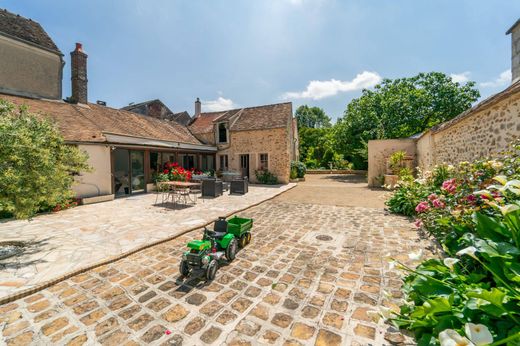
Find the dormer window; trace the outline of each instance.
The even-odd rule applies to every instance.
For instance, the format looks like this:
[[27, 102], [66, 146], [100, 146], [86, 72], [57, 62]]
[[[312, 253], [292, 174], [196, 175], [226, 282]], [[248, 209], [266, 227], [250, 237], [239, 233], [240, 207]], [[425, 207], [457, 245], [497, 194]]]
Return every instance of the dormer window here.
[[218, 126], [218, 142], [221, 143], [228, 143], [227, 132], [226, 124], [224, 123], [219, 123]]

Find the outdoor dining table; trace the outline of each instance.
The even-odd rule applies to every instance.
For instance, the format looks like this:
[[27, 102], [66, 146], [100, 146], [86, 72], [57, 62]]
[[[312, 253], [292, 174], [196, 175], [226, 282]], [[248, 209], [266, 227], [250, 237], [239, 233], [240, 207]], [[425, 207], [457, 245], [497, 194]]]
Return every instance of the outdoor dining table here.
[[[186, 205], [187, 199], [196, 204], [196, 195], [193, 200], [189, 193], [190, 188], [200, 187], [201, 183], [192, 182], [178, 181], [165, 181], [158, 184], [168, 187], [168, 193], [174, 192], [172, 195], [173, 203], [177, 203], [181, 201], [181, 198], [184, 199], [184, 203]], [[176, 194], [175, 191], [182, 191], [186, 193]]]

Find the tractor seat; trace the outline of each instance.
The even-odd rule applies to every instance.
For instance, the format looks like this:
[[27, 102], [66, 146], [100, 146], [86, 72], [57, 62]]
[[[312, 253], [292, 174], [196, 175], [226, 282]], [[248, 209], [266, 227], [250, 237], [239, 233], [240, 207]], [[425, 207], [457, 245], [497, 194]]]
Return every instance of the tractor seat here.
[[218, 232], [207, 229], [206, 232], [207, 235], [212, 238], [217, 239], [222, 239], [226, 234], [226, 232]]

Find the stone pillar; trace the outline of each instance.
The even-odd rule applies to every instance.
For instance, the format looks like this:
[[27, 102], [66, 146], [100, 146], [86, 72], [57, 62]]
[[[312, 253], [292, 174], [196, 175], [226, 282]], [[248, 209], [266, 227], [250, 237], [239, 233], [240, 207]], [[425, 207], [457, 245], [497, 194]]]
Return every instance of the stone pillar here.
[[83, 52], [81, 43], [76, 43], [76, 47], [74, 51], [70, 53], [71, 55], [71, 74], [72, 96], [72, 100], [77, 103], [87, 104], [88, 100], [87, 93], [87, 55]]

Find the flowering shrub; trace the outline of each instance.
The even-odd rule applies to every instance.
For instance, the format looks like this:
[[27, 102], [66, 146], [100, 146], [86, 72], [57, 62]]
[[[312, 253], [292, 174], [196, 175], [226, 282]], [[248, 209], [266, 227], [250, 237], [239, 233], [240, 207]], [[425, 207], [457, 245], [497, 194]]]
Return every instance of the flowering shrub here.
[[[397, 326], [414, 331], [419, 344], [430, 345], [500, 345], [520, 345], [520, 182], [518, 178], [519, 148], [515, 147], [516, 151], [511, 152], [502, 162], [494, 160], [470, 163], [464, 162], [455, 167], [442, 165], [429, 172], [422, 173], [419, 178], [396, 191], [396, 195], [403, 189], [420, 192], [414, 197], [420, 201], [415, 205], [416, 225], [436, 237], [444, 251], [444, 258], [423, 261], [415, 269], [399, 264], [408, 274], [404, 279], [405, 300], [400, 310], [392, 319]], [[398, 202], [394, 194], [394, 206]]]
[[166, 163], [163, 172], [163, 176], [158, 175], [157, 180], [160, 181], [164, 181], [166, 175], [168, 181], [190, 181], [193, 174], [200, 174], [203, 172], [198, 171], [193, 168], [190, 170], [185, 169], [177, 164], [179, 163], [173, 162], [175, 163]]

